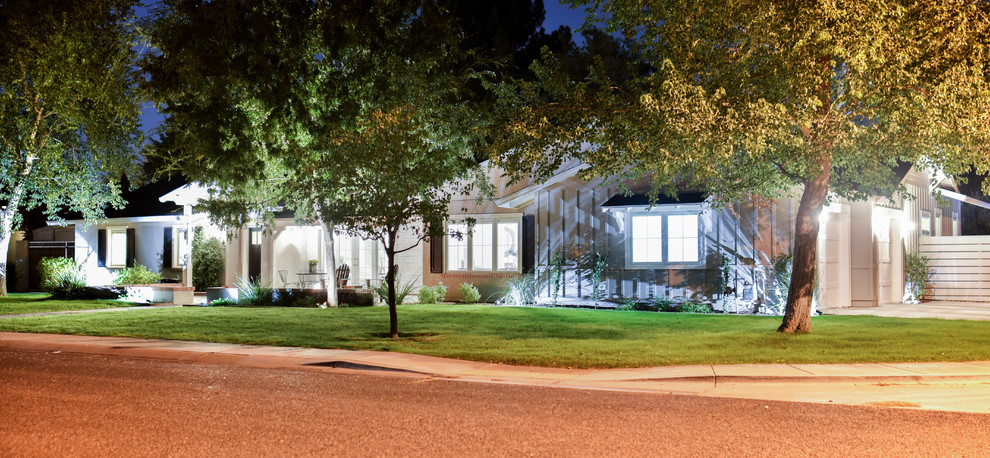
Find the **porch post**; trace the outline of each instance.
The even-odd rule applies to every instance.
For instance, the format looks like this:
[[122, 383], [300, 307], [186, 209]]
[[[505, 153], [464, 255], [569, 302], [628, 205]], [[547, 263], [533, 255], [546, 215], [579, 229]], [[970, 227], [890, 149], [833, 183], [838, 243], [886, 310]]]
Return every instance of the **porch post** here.
[[193, 286], [192, 275], [193, 260], [192, 253], [192, 242], [194, 234], [192, 224], [192, 205], [186, 204], [183, 207], [183, 217], [185, 222], [186, 234], [183, 241], [184, 245], [183, 274], [183, 286], [189, 287]]

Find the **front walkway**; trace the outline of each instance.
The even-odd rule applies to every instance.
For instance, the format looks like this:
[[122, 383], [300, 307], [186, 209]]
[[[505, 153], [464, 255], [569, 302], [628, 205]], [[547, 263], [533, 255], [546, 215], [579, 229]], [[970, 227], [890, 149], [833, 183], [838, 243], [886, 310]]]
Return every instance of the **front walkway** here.
[[820, 312], [824, 315], [869, 315], [885, 317], [914, 318], [928, 318], [972, 320], [990, 321], [990, 303], [938, 301], [940, 302], [928, 302], [917, 304], [884, 304], [877, 307], [853, 307], [824, 309]]

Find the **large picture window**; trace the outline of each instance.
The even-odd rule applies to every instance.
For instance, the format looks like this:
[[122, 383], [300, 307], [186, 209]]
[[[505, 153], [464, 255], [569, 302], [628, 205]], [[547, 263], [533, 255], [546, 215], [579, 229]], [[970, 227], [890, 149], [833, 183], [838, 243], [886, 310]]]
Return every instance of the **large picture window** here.
[[701, 265], [702, 244], [701, 227], [698, 213], [631, 212], [627, 218], [627, 226], [626, 263], [628, 268], [654, 268], [675, 265]]
[[[518, 272], [520, 268], [519, 254], [520, 250], [520, 229], [521, 219], [517, 217], [479, 219], [470, 231], [467, 224], [459, 223], [452, 223], [448, 225], [446, 241], [447, 254], [446, 261], [448, 271], [503, 272]], [[463, 235], [462, 239], [452, 236], [455, 232]]]

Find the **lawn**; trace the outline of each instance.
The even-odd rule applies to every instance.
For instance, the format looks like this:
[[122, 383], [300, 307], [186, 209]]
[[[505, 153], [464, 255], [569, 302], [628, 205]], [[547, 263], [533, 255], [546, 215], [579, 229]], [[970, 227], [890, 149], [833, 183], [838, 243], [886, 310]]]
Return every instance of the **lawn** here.
[[308, 347], [392, 351], [481, 361], [553, 367], [596, 368], [705, 364], [903, 362], [990, 360], [990, 322], [853, 316], [814, 317], [812, 334], [784, 335], [775, 332], [780, 317], [678, 314], [537, 308], [521, 308], [480, 305], [419, 305], [399, 307], [400, 340], [388, 339], [388, 312], [386, 307], [329, 309], [201, 307], [137, 310], [127, 312], [0, 319], [0, 331], [12, 331], [119, 336]]
[[59, 300], [49, 299], [50, 295], [46, 293], [10, 293], [8, 297], [0, 297], [0, 315], [45, 312], [80, 310], [133, 306], [133, 303], [110, 300]]

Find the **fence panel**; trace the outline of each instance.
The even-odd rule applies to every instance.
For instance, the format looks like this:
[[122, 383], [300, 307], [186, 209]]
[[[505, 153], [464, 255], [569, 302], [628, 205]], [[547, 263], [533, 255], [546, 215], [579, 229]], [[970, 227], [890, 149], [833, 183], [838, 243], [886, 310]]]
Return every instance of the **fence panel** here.
[[990, 302], [990, 236], [921, 236], [919, 246], [920, 252], [930, 258], [929, 264], [932, 274], [926, 296], [932, 300]]

